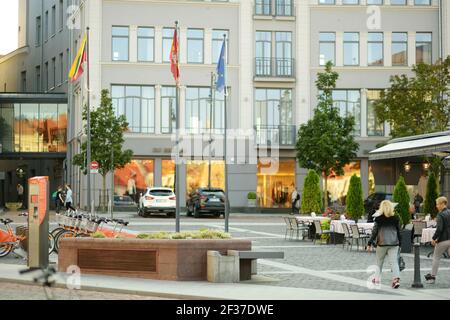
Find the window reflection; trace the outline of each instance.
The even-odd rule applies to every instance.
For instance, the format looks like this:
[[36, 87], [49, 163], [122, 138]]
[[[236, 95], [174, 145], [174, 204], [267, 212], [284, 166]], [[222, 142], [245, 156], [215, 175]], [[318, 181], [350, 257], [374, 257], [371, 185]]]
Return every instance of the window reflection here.
[[128, 195], [136, 202], [138, 201], [140, 193], [144, 193], [147, 188], [154, 186], [154, 160], [133, 160], [121, 169], [115, 169], [114, 179], [115, 195]]
[[[186, 191], [188, 194], [197, 188], [202, 187], [207, 187], [208, 183], [209, 161], [188, 161], [186, 167], [187, 171], [186, 182], [187, 184]], [[224, 189], [224, 171], [225, 167], [224, 165], [224, 161], [211, 161], [211, 187]]]
[[359, 177], [361, 176], [360, 161], [356, 161], [348, 164], [344, 167], [344, 175], [338, 176], [333, 173], [328, 177], [328, 186], [329, 198], [331, 202], [337, 201], [345, 205], [345, 198], [348, 192], [350, 181], [351, 176], [355, 174]]
[[[257, 202], [259, 207], [268, 208], [289, 208], [291, 205], [291, 195], [293, 191], [293, 187], [295, 186], [295, 160], [281, 160], [276, 164], [258, 160], [257, 171]], [[270, 169], [274, 167], [274, 171]]]

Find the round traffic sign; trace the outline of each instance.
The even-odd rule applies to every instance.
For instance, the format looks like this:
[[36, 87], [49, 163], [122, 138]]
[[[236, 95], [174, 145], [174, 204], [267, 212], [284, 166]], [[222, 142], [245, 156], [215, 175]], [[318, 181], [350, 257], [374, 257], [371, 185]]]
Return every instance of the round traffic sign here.
[[91, 169], [99, 169], [99, 163], [96, 161], [92, 161], [91, 164]]

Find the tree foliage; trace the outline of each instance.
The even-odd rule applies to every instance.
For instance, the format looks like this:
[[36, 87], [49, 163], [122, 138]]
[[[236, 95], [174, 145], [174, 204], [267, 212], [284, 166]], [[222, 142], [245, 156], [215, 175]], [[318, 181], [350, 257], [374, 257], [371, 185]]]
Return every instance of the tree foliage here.
[[426, 194], [424, 202], [424, 207], [425, 213], [430, 214], [432, 218], [436, 217], [438, 213], [438, 211], [436, 207], [436, 200], [438, 197], [438, 185], [435, 174], [431, 171], [430, 171], [427, 184]]
[[419, 64], [413, 67], [414, 77], [408, 78], [405, 74], [393, 76], [390, 78], [391, 87], [382, 93], [380, 98], [374, 105], [376, 114], [379, 120], [389, 122], [391, 126], [391, 134], [393, 138], [422, 134], [447, 130], [450, 120], [450, 105], [449, 101], [450, 93], [450, 56], [443, 60], [439, 60], [434, 64]]
[[[133, 153], [131, 150], [121, 150], [124, 142], [123, 133], [128, 130], [128, 124], [124, 115], [117, 117], [114, 112], [108, 90], [102, 90], [101, 95], [101, 104], [97, 109], [90, 112], [91, 124], [91, 160], [99, 162], [99, 172], [103, 178], [103, 193], [104, 197], [103, 206], [104, 208], [106, 197], [106, 176], [108, 172], [112, 172], [116, 169], [121, 168], [131, 161]], [[81, 152], [73, 157], [73, 163], [81, 168], [86, 175], [87, 173], [87, 165], [86, 161], [87, 141], [81, 144]], [[83, 120], [87, 120], [87, 105], [83, 112]], [[87, 136], [87, 126], [85, 123], [84, 130]]]
[[364, 204], [362, 186], [361, 182], [361, 178], [354, 174], [351, 178], [346, 200], [346, 212], [351, 218], [357, 222], [359, 218], [363, 216], [364, 212]]
[[308, 170], [308, 173], [306, 177], [304, 182], [303, 193], [301, 199], [301, 212], [304, 213], [312, 213], [310, 212], [320, 213], [322, 208], [322, 196], [320, 186], [320, 178], [318, 174], [313, 170]]
[[393, 203], [398, 203], [395, 209], [396, 214], [400, 217], [403, 225], [409, 224], [411, 217], [409, 210], [410, 204], [410, 198], [409, 194], [407, 190], [406, 184], [403, 176], [400, 176], [398, 180], [394, 189], [393, 198]]
[[[326, 66], [325, 72], [318, 74], [316, 85], [319, 91], [318, 100], [318, 105], [315, 110], [313, 118], [309, 120], [306, 124], [302, 124], [299, 129], [296, 146], [296, 157], [301, 167], [321, 172], [324, 178], [324, 190], [327, 190], [327, 178], [333, 172], [338, 175], [343, 175], [343, 168], [347, 164], [354, 158], [359, 147], [353, 136], [355, 122], [353, 117], [341, 117], [338, 109], [333, 106], [332, 92], [336, 85], [338, 74], [332, 70], [332, 65], [329, 61]], [[328, 205], [326, 194], [324, 191], [324, 205]]]

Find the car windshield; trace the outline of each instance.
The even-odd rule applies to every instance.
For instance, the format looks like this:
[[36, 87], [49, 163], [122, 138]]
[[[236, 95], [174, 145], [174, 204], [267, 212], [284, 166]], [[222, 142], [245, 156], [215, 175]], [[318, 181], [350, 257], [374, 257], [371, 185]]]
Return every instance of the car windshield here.
[[132, 199], [128, 196], [115, 196], [114, 199], [115, 201], [122, 202], [132, 202]]
[[149, 191], [149, 194], [153, 196], [169, 196], [173, 195], [173, 192], [171, 190], [161, 189], [154, 189]]

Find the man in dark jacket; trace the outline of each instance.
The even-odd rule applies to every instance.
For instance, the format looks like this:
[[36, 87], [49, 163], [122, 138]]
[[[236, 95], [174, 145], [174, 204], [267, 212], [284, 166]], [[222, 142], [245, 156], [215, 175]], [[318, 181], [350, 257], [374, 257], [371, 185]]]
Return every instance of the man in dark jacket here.
[[434, 283], [435, 281], [438, 270], [440, 260], [445, 251], [450, 255], [450, 213], [447, 208], [448, 199], [444, 197], [440, 197], [436, 199], [436, 207], [439, 212], [436, 219], [437, 221], [437, 225], [435, 233], [432, 239], [432, 245], [435, 247], [433, 257], [432, 269], [431, 274], [424, 275], [427, 281], [427, 283]]

